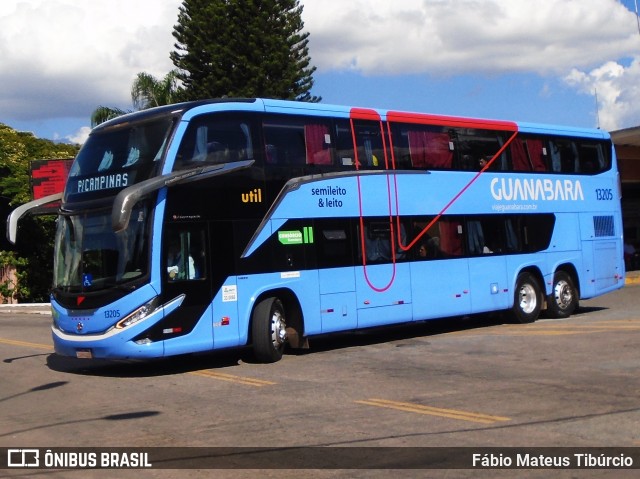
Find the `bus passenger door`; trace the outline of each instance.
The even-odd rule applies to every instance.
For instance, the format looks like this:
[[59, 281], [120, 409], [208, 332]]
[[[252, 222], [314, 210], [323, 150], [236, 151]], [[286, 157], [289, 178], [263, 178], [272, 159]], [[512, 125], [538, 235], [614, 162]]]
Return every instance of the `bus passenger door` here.
[[162, 339], [165, 339], [165, 354], [179, 354], [194, 351], [210, 350], [213, 346], [211, 322], [211, 301], [212, 295], [207, 226], [203, 221], [165, 224], [163, 240], [162, 291], [162, 299], [164, 303], [184, 294], [184, 299], [180, 307], [162, 321]]

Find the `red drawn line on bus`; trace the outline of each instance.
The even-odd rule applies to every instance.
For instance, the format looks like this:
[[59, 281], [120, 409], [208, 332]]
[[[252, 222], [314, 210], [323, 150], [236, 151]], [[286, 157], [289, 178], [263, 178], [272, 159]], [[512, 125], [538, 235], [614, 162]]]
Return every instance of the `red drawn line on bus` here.
[[[389, 216], [390, 238], [392, 261], [392, 271], [391, 278], [387, 284], [382, 287], [378, 287], [373, 284], [370, 279], [367, 271], [366, 248], [361, 184], [360, 175], [356, 175], [357, 180], [359, 207], [359, 214], [360, 236], [364, 276], [367, 283], [370, 288], [377, 292], [383, 292], [388, 290], [394, 282], [396, 274], [395, 245], [393, 240], [394, 236], [393, 217], [391, 194], [391, 183], [389, 175], [386, 175], [387, 183], [387, 196]], [[352, 110], [350, 119], [354, 149], [354, 155], [357, 172], [360, 170], [360, 163], [356, 138], [354, 119], [361, 119], [378, 121], [382, 140], [382, 146], [384, 157], [385, 169], [389, 170], [389, 164], [386, 141], [385, 142], [384, 127], [381, 118], [378, 113], [372, 110], [355, 109]]]
[[377, 287], [371, 281], [367, 272], [366, 248], [363, 211], [362, 204], [362, 193], [360, 175], [356, 175], [357, 179], [359, 210], [360, 237], [364, 275], [368, 286], [376, 292], [383, 292], [388, 290], [393, 284], [396, 274], [396, 251], [394, 237], [397, 230], [397, 244], [402, 251], [409, 251], [444, 214], [500, 156], [518, 135], [518, 129], [516, 124], [511, 122], [468, 120], [461, 118], [417, 114], [413, 115], [406, 114], [398, 115], [390, 112], [387, 116], [387, 131], [385, 135], [384, 126], [381, 117], [375, 110], [355, 108], [351, 110], [350, 118], [356, 170], [360, 171], [360, 166], [354, 120], [361, 120], [378, 121], [382, 138], [382, 144], [384, 155], [385, 169], [389, 171], [389, 164], [387, 147], [385, 138], [388, 134], [391, 155], [392, 171], [396, 172], [396, 163], [391, 130], [391, 117], [415, 123], [426, 124], [458, 126], [513, 131], [512, 135], [491, 159], [486, 164], [441, 210], [408, 245], [404, 245], [401, 236], [400, 214], [397, 175], [393, 172], [396, 225], [394, 229], [391, 185], [390, 174], [386, 174], [389, 218], [392, 271], [391, 280], [383, 287]]
[[[515, 131], [498, 151], [485, 165], [442, 209], [420, 232], [409, 245], [404, 245], [400, 233], [400, 213], [397, 180], [397, 175], [394, 174], [394, 181], [396, 208], [396, 220], [398, 232], [397, 240], [400, 249], [404, 251], [409, 251], [444, 214], [486, 170], [490, 168], [495, 161], [505, 150], [516, 137], [519, 131]], [[394, 153], [390, 128], [390, 122], [387, 123], [392, 158], [393, 170], [396, 171], [395, 157]]]

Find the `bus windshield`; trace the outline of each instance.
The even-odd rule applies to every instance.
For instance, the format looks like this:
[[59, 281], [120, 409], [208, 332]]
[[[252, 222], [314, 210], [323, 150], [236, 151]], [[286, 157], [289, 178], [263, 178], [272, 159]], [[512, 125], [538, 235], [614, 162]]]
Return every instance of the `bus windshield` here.
[[150, 178], [158, 174], [173, 122], [172, 117], [163, 119], [136, 123], [126, 122], [94, 131], [89, 137], [79, 153], [71, 169], [65, 191], [65, 201], [69, 201], [91, 199], [101, 193], [113, 194], [115, 189], [121, 189]]
[[141, 203], [133, 209], [132, 220], [124, 231], [115, 234], [111, 226], [111, 217], [110, 210], [74, 215], [61, 215], [58, 220], [55, 242], [56, 255], [54, 262], [54, 288], [68, 292], [97, 291], [124, 284], [141, 278], [148, 274], [150, 236], [148, 232], [150, 221], [148, 221], [149, 207], [145, 203]]

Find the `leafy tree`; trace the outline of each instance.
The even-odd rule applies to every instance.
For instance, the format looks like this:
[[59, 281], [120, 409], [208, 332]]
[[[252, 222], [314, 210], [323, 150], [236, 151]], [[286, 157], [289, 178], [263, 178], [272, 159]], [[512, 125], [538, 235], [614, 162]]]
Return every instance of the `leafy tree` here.
[[[20, 132], [0, 123], [0, 210], [5, 218], [13, 207], [31, 201], [30, 161], [35, 159], [74, 158], [80, 146], [55, 143], [51, 141], [37, 138], [31, 133]], [[16, 293], [20, 301], [47, 301], [50, 288], [53, 254], [54, 219], [50, 217], [27, 217], [21, 221], [19, 243], [9, 252], [9, 244], [3, 238], [0, 242], [0, 248], [7, 251], [0, 251], [0, 267], [9, 266], [16, 266], [19, 283]], [[4, 291], [13, 286], [6, 283], [0, 284], [0, 291]]]
[[[312, 74], [317, 70], [311, 64], [308, 47], [309, 32], [303, 32], [304, 25], [301, 18], [303, 7], [299, 5], [299, 0], [185, 0], [179, 10], [178, 24], [174, 26], [173, 34], [177, 41], [176, 51], [169, 53], [176, 68], [160, 80], [145, 72], [138, 73], [130, 91], [134, 109], [140, 110], [184, 100], [223, 97], [262, 97], [317, 102], [322, 98], [310, 95], [313, 84]], [[118, 108], [100, 106], [92, 113], [91, 122], [94, 126], [132, 111]]]
[[[133, 105], [136, 110], [142, 110], [158, 106], [170, 104], [177, 100], [179, 89], [176, 70], [173, 70], [160, 80], [145, 72], [138, 73], [132, 85], [131, 92], [131, 96]], [[118, 108], [100, 106], [92, 113], [91, 120], [92, 127], [107, 121], [130, 112], [133, 110], [126, 111]]]
[[8, 303], [10, 298], [15, 298], [19, 301], [24, 298], [29, 296], [29, 290], [26, 284], [26, 273], [17, 271], [19, 266], [23, 272], [28, 263], [25, 259], [17, 257], [16, 253], [12, 251], [0, 251], [0, 265], [3, 269], [8, 267], [16, 269], [15, 282], [11, 277], [3, 278], [3, 282], [0, 282], [0, 295], [3, 303]]
[[179, 9], [178, 24], [174, 26], [175, 51], [170, 54], [184, 88], [182, 97], [186, 100], [221, 97], [264, 97], [317, 102], [322, 99], [309, 94], [313, 84], [312, 74], [317, 69], [311, 65], [308, 48], [309, 32], [303, 32], [302, 7], [297, 0], [185, 0]]

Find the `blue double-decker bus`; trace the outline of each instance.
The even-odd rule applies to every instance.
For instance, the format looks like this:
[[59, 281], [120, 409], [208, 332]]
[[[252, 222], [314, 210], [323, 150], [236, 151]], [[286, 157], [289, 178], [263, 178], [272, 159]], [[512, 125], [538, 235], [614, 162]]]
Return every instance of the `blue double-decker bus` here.
[[18, 219], [32, 207], [59, 200], [51, 306], [53, 340], [57, 354], [82, 358], [151, 358], [251, 345], [259, 361], [279, 361], [285, 347], [305, 348], [313, 335], [493, 311], [506, 311], [516, 322], [534, 322], [541, 313], [557, 318], [569, 317], [582, 300], [613, 291], [625, 284], [619, 174], [609, 134], [597, 130], [260, 99], [226, 99], [177, 104], [129, 114], [95, 127], [74, 162], [64, 192], [20, 207], [9, 219], [8, 235], [15, 241]]

